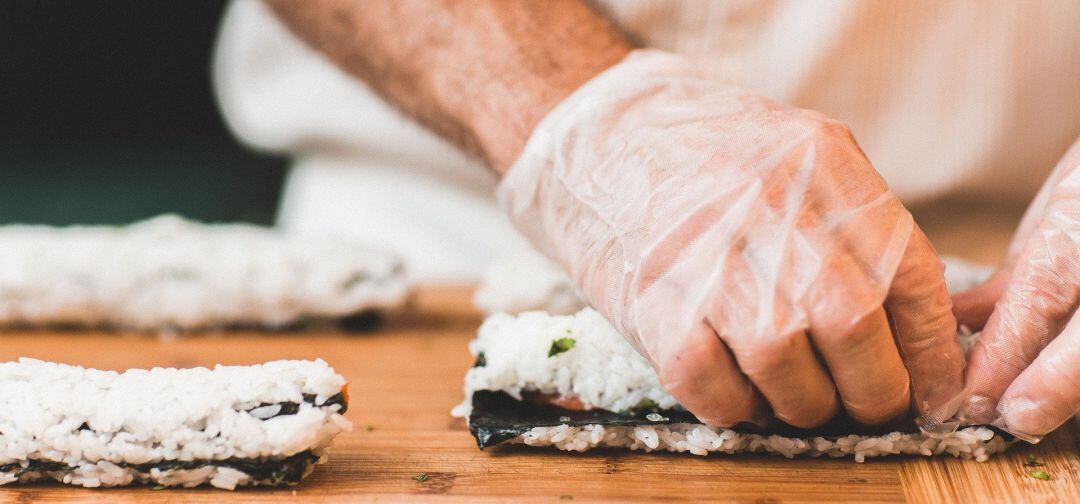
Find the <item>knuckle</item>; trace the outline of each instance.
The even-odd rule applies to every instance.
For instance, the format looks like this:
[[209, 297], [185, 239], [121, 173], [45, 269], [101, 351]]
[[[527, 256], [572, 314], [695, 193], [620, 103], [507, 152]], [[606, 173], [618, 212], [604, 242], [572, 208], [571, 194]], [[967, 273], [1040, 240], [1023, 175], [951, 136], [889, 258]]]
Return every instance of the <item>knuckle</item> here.
[[674, 395], [692, 393], [693, 389], [702, 381], [703, 377], [699, 366], [688, 360], [682, 360], [672, 359], [660, 363], [657, 367], [657, 373], [660, 383], [669, 391]]
[[894, 277], [894, 283], [899, 283], [905, 286], [910, 295], [905, 297], [914, 303], [929, 297], [939, 301], [941, 297], [948, 297], [944, 280], [945, 270], [944, 263], [935, 255], [919, 253], [908, 253], [901, 262]]
[[720, 365], [716, 360], [714, 355], [709, 348], [690, 339], [686, 339], [679, 343], [672, 352], [666, 353], [657, 362], [657, 373], [663, 383], [678, 383], [703, 379], [710, 369], [714, 369]]
[[685, 396], [690, 397], [706, 392], [711, 385], [719, 378], [716, 374], [725, 372], [724, 364], [718, 361], [713, 354], [700, 347], [691, 345], [684, 345], [682, 349], [657, 362], [656, 369], [658, 377], [662, 385], [674, 394], [679, 393]]
[[864, 313], [835, 310], [836, 314], [832, 320], [826, 315], [826, 322], [829, 329], [826, 334], [820, 335], [827, 341], [845, 344], [858, 344], [872, 336], [888, 329], [888, 323], [879, 305]]
[[773, 337], [761, 338], [741, 346], [741, 352], [737, 351], [740, 365], [746, 374], [752, 376], [758, 376], [780, 372], [790, 367], [794, 360], [795, 354], [800, 350], [799, 338], [802, 334], [790, 334]]
[[880, 348], [880, 342], [874, 332], [853, 330], [846, 333], [839, 334], [832, 336], [832, 343], [830, 363], [834, 365], [844, 365], [848, 364], [847, 358], [865, 358], [874, 354], [877, 349]]
[[[926, 352], [940, 352], [944, 345], [955, 345], [957, 323], [954, 315], [948, 310], [937, 312], [928, 310], [921, 312], [922, 316], [913, 327], [906, 327], [902, 329], [903, 333], [897, 334], [904, 357], [916, 359]], [[898, 333], [902, 330], [898, 328]]]
[[1012, 378], [1020, 374], [1034, 358], [1023, 351], [1022, 345], [1016, 339], [1009, 337], [1001, 337], [988, 341], [984, 346], [985, 354], [991, 368], [997, 370], [1001, 377], [1007, 376]]
[[1076, 282], [1072, 281], [1075, 275], [1069, 273], [1073, 268], [1056, 264], [1051, 256], [1050, 261], [1034, 260], [1025, 262], [1006, 296], [1011, 299], [1021, 299], [1025, 302], [1016, 309], [1018, 313], [1022, 314], [1033, 320], [1044, 319], [1062, 321], [1071, 313], [1080, 295], [1080, 288]]
[[856, 266], [860, 261], [850, 255], [834, 259], [834, 264], [814, 289], [809, 309], [811, 330], [815, 337], [843, 337], [855, 331], [859, 325], [866, 323], [867, 317], [880, 309], [885, 298], [883, 286], [864, 269]]
[[813, 334], [814, 339], [822, 344], [841, 349], [856, 345], [864, 344], [878, 327], [871, 326], [870, 318], [881, 305], [876, 306], [871, 310], [857, 310], [850, 306], [843, 308], [832, 305], [823, 308], [814, 313]]

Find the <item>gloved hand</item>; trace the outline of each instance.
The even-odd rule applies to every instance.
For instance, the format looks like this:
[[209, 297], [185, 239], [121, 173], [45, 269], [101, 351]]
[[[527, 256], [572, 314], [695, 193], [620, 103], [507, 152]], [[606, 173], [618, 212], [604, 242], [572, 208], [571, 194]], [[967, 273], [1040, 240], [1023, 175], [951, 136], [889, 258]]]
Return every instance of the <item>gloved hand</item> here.
[[[657, 51], [638, 51], [583, 86], [548, 114], [533, 133], [523, 153], [501, 183], [498, 196], [518, 227], [540, 248], [564, 266], [592, 306], [602, 312], [654, 366], [667, 389], [701, 420], [716, 426], [764, 419], [770, 405], [777, 418], [797, 427], [825, 424], [843, 406], [854, 419], [869, 424], [882, 423], [908, 412], [912, 395], [923, 413], [961, 392], [964, 360], [955, 338], [955, 325], [939, 259], [911, 217], [870, 164], [845, 127], [818, 113], [789, 107], [724, 86], [701, 76], [687, 60]], [[895, 342], [883, 304], [890, 309], [896, 334]]]
[[1034, 441], [1058, 427], [1080, 410], [1080, 322], [1075, 312], [1080, 303], [1080, 144], [1079, 140], [1064, 157], [1025, 214], [1002, 267], [983, 285], [955, 297], [955, 309], [960, 322], [983, 331], [970, 356], [967, 380], [970, 392], [958, 416], [966, 422], [992, 423], [1024, 439]]

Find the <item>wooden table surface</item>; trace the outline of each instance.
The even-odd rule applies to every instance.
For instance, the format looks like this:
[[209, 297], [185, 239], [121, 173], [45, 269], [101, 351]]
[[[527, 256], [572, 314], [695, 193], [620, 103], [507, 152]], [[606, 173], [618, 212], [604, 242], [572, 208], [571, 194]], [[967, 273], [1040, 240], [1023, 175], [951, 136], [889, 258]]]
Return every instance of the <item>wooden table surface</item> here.
[[[357, 428], [338, 437], [328, 462], [297, 487], [282, 489], [227, 492], [210, 489], [152, 491], [146, 488], [91, 490], [52, 484], [0, 487], [0, 499], [21, 502], [79, 501], [106, 498], [112, 501], [263, 501], [307, 499], [334, 501], [379, 500], [443, 500], [467, 502], [519, 499], [542, 501], [628, 500], [655, 497], [670, 500], [710, 499], [749, 502], [847, 501], [1015, 501], [1080, 502], [1080, 427], [1074, 424], [1034, 447], [1020, 447], [987, 463], [941, 458], [892, 458], [859, 464], [849, 460], [783, 458], [775, 456], [698, 456], [600, 451], [581, 454], [521, 448], [478, 450], [463, 421], [451, 418], [447, 412], [462, 398], [462, 377], [472, 360], [465, 347], [481, 319], [470, 307], [468, 288], [422, 290], [410, 315], [390, 320], [375, 333], [310, 332], [306, 333], [235, 333], [200, 335], [168, 340], [110, 333], [54, 332], [3, 333], [0, 360], [25, 356], [115, 370], [133, 367], [247, 364], [282, 358], [324, 358], [350, 380], [351, 404], [347, 415]], [[1055, 479], [1046, 482], [1029, 477], [1023, 462], [1033, 453]], [[426, 483], [411, 479], [421, 471], [430, 474]]]
[[[25, 356], [106, 369], [138, 367], [248, 364], [277, 359], [324, 358], [350, 380], [351, 403], [348, 415], [357, 429], [339, 436], [328, 461], [299, 486], [282, 489], [252, 489], [229, 492], [209, 488], [153, 491], [147, 488], [87, 489], [51, 484], [0, 487], [0, 501], [39, 502], [106, 500], [116, 502], [195, 501], [445, 501], [628, 501], [653, 497], [666, 500], [705, 500], [766, 503], [825, 501], [889, 502], [1080, 502], [1080, 425], [1071, 423], [1036, 446], [1019, 446], [985, 464], [948, 458], [878, 458], [862, 464], [838, 459], [788, 459], [766, 455], [700, 457], [689, 455], [597, 451], [581, 454], [521, 448], [478, 450], [463, 421], [451, 418], [448, 412], [462, 397], [462, 377], [472, 360], [465, 347], [481, 320], [471, 306], [468, 288], [423, 289], [409, 313], [389, 320], [377, 332], [219, 333], [168, 339], [100, 332], [0, 332], [0, 360]], [[1008, 234], [974, 234], [944, 247], [946, 252], [972, 251], [971, 258], [995, 260]], [[1053, 479], [1045, 482], [1031, 477], [1023, 462], [1033, 453]], [[411, 479], [420, 472], [430, 476], [424, 483]]]

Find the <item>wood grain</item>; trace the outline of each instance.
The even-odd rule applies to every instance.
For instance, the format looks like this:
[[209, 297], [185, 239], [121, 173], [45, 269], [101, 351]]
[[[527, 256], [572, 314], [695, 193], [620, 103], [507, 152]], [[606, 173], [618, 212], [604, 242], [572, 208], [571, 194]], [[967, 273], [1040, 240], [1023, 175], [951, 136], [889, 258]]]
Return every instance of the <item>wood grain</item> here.
[[[471, 308], [469, 288], [424, 289], [413, 308], [370, 335], [329, 331], [297, 333], [217, 333], [166, 339], [101, 332], [0, 332], [0, 360], [26, 356], [107, 369], [136, 367], [247, 364], [282, 358], [324, 358], [349, 379], [352, 402], [348, 415], [357, 429], [339, 437], [328, 462], [297, 487], [282, 489], [250, 489], [230, 493], [209, 488], [155, 491], [145, 488], [91, 490], [51, 484], [0, 487], [1, 502], [163, 502], [284, 501], [355, 502], [359, 501], [534, 502], [632, 501], [645, 499], [760, 503], [801, 502], [1080, 502], [1080, 427], [1074, 422], [1033, 447], [1022, 447], [986, 463], [943, 458], [887, 458], [860, 463], [833, 459], [786, 459], [774, 456], [697, 456], [598, 451], [581, 454], [519, 448], [478, 450], [462, 421], [450, 418], [448, 411], [462, 398], [462, 377], [472, 360], [465, 347], [481, 319]], [[999, 255], [1009, 234], [984, 234], [970, 257], [976, 259]], [[1034, 454], [1054, 479], [1044, 482], [1030, 477], [1024, 463], [1028, 454]], [[430, 476], [424, 483], [411, 479], [423, 471]], [[965, 251], [958, 241], [949, 252]]]
[[[468, 288], [424, 290], [410, 316], [393, 319], [374, 334], [352, 334], [337, 332], [208, 334], [163, 340], [137, 335], [72, 332], [18, 332], [1, 334], [0, 360], [26, 356], [116, 370], [132, 367], [246, 364], [281, 358], [325, 358], [350, 380], [352, 403], [348, 416], [357, 429], [338, 438], [329, 462], [296, 488], [231, 492], [208, 489], [155, 491], [144, 488], [91, 490], [51, 484], [0, 487], [0, 500], [16, 502], [73, 502], [103, 499], [116, 502], [310, 501], [445, 501], [470, 502], [515, 500], [546, 502], [657, 499], [770, 503], [775, 502], [964, 502], [1080, 502], [1077, 486], [1080, 469], [1076, 443], [1080, 436], [1075, 425], [1039, 445], [983, 464], [949, 459], [899, 458], [858, 463], [848, 460], [786, 459], [773, 456], [696, 456], [605, 451], [575, 454], [521, 448], [478, 450], [462, 421], [450, 418], [448, 412], [462, 397], [462, 376], [472, 360], [465, 347], [481, 318], [470, 308]], [[1023, 463], [1028, 452], [1035, 453], [1055, 479], [1046, 483], [1027, 476]], [[410, 479], [422, 471], [430, 475], [423, 484]]]

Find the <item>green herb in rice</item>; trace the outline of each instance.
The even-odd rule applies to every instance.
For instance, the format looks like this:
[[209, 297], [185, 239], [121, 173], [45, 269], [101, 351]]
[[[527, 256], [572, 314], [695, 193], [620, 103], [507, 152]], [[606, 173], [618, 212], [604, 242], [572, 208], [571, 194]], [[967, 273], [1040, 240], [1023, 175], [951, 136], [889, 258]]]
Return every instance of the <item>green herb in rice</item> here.
[[660, 405], [652, 399], [646, 398], [638, 402], [638, 403], [624, 412], [630, 415], [635, 416], [651, 411], [656, 410]]
[[1029, 472], [1029, 475], [1034, 478], [1044, 481], [1049, 481], [1051, 478], [1049, 474], [1043, 470], [1034, 470]]
[[575, 347], [576, 341], [574, 338], [564, 337], [553, 341], [549, 349], [548, 356], [550, 358], [568, 351]]

